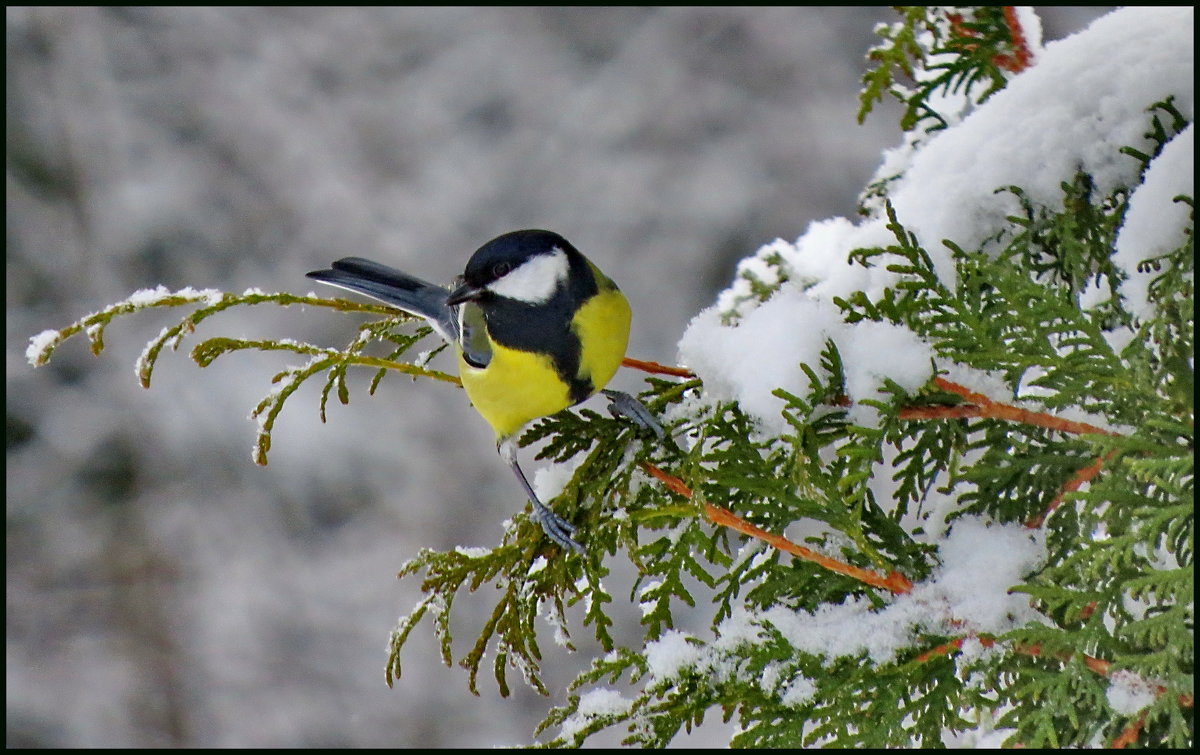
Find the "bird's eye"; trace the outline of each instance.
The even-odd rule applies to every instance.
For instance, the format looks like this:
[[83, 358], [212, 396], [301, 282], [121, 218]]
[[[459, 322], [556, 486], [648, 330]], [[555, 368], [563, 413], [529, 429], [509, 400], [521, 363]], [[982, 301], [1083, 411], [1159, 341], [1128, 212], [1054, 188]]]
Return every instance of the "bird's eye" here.
[[507, 262], [499, 262], [494, 265], [492, 269], [493, 278], [499, 278], [507, 274], [511, 271], [511, 264]]

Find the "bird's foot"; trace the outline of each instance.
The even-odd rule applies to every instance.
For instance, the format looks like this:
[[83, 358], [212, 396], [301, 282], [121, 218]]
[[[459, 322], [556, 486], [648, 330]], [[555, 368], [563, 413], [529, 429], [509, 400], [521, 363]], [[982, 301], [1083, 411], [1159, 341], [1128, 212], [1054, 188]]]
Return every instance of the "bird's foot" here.
[[657, 439], [662, 440], [666, 431], [641, 401], [630, 394], [619, 391], [605, 389], [601, 391], [610, 401], [609, 409], [610, 414], [615, 417], [623, 416], [631, 420], [641, 428], [649, 430], [654, 433]]
[[576, 528], [549, 508], [536, 499], [532, 499], [534, 506], [534, 515], [542, 527], [547, 537], [565, 550], [572, 550], [582, 555], [586, 552], [584, 547], [571, 538]]

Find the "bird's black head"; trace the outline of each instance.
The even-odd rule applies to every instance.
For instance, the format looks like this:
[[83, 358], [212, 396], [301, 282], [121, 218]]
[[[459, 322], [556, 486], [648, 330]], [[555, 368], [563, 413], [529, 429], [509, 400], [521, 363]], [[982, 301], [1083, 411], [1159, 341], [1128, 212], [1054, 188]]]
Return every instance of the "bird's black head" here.
[[544, 303], [566, 285], [575, 259], [580, 254], [567, 240], [558, 234], [543, 230], [521, 230], [504, 234], [486, 243], [475, 252], [467, 264], [463, 276], [464, 285], [451, 295], [450, 303], [455, 304], [492, 295], [531, 304]]

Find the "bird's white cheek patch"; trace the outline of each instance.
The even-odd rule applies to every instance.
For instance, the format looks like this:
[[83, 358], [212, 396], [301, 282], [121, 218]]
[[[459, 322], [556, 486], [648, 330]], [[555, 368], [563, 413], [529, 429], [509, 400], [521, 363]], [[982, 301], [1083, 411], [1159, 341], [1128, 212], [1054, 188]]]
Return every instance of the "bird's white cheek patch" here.
[[556, 247], [548, 254], [542, 254], [530, 259], [506, 275], [487, 286], [488, 289], [500, 296], [532, 304], [542, 304], [548, 301], [566, 280], [569, 272], [569, 265], [566, 254], [562, 249]]

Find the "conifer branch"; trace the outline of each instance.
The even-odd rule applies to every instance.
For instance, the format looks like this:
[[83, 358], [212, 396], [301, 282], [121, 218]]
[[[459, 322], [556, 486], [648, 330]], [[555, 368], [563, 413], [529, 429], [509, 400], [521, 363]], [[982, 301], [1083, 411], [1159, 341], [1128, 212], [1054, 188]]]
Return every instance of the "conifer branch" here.
[[[917, 663], [925, 663], [936, 657], [940, 657], [961, 649], [968, 639], [976, 639], [984, 649], [994, 647], [998, 641], [989, 635], [975, 635], [959, 637], [923, 652], [913, 660]], [[1135, 743], [1142, 730], [1149, 711], [1143, 710], [1136, 720], [1125, 728], [1109, 745], [1115, 749], [1121, 749]], [[1069, 661], [1072, 657], [1078, 657], [1088, 669], [1103, 677], [1109, 677], [1112, 670], [1112, 663], [1081, 653], [1062, 652], [1056, 655], [1063, 662]], [[1014, 652], [1033, 657], [1041, 657], [1042, 651], [1038, 644], [1015, 644], [1012, 649]], [[1181, 708], [1190, 708], [1194, 706], [1194, 696], [1185, 694], [1179, 696], [1178, 703]], [[1155, 683], [1154, 688], [1157, 697], [1167, 693], [1167, 687]]]
[[[1065, 662], [1077, 656], [1087, 668], [1102, 677], [1108, 677], [1113, 673], [1112, 663], [1086, 654], [1080, 653], [1061, 652], [1055, 655], [1060, 660]], [[1013, 647], [1015, 651], [1033, 657], [1039, 657], [1043, 655], [1040, 645], [1035, 644], [1019, 644]], [[1180, 694], [1177, 699], [1179, 706], [1185, 708], [1190, 708], [1194, 706], [1194, 695], [1188, 694]], [[1154, 684], [1153, 688], [1157, 696], [1165, 695], [1169, 690], [1161, 684]]]
[[359, 353], [350, 353], [282, 340], [256, 340], [213, 337], [194, 347], [191, 358], [201, 367], [207, 367], [220, 355], [238, 350], [281, 351], [314, 355], [323, 355], [347, 365], [358, 365], [394, 371], [413, 376], [425, 377], [460, 386], [462, 381], [457, 376], [407, 363], [381, 358]]
[[[1087, 668], [1100, 676], [1108, 678], [1113, 670], [1110, 662], [1081, 653], [1073, 654], [1064, 652], [1057, 654], [1059, 659], [1065, 662], [1077, 656]], [[1111, 742], [1114, 748], [1120, 749], [1134, 742], [1140, 732], [1148, 711], [1143, 711], [1139, 719], [1125, 729]], [[1018, 645], [1014, 647], [1014, 651], [1035, 657], [1041, 655], [1040, 645]], [[1194, 708], [1194, 695], [1188, 694], [1180, 694], [1177, 699], [1178, 705], [1182, 708]], [[1154, 683], [1153, 687], [1156, 697], [1161, 697], [1169, 691], [1166, 686]]]
[[1032, 61], [1032, 54], [1016, 14], [1016, 6], [1003, 6], [1003, 13], [1005, 22], [1008, 27], [1013, 47], [1013, 52], [1011, 56], [1000, 54], [993, 59], [999, 66], [1014, 73], [1018, 73], [1026, 69]]
[[950, 406], [925, 406], [901, 408], [898, 412], [898, 418], [904, 420], [941, 419], [959, 419], [978, 418], [984, 416], [984, 408], [970, 404], [961, 404]]
[[[987, 635], [966, 635], [934, 647], [918, 655], [914, 660], [919, 663], [927, 662], [935, 657], [947, 654], [961, 649], [968, 639], [977, 639], [984, 648], [990, 648], [996, 645], [997, 641], [994, 637]], [[1113, 670], [1110, 662], [1082, 653], [1064, 652], [1055, 654], [1059, 660], [1066, 662], [1076, 657], [1090, 670], [1102, 677], [1109, 677]], [[1040, 657], [1044, 655], [1041, 646], [1035, 643], [1016, 643], [1012, 648], [1014, 652], [1032, 657]], [[1193, 707], [1195, 698], [1191, 695], [1183, 694], [1178, 697], [1179, 706], [1187, 708]], [[1159, 695], [1165, 694], [1168, 690], [1165, 686], [1156, 684], [1153, 689]]]
[[[972, 638], [978, 640], [983, 647], [990, 648], [994, 646], [997, 641], [994, 637], [987, 635], [964, 635], [930, 649], [918, 655], [914, 660], [919, 663], [927, 662], [935, 657], [945, 655], [961, 649], [967, 640]], [[1101, 676], [1108, 676], [1112, 665], [1108, 662], [1085, 654], [1073, 654], [1069, 652], [1063, 652], [1056, 655], [1059, 659], [1065, 662], [1076, 656], [1080, 658], [1086, 667]], [[1012, 647], [1014, 652], [1033, 657], [1041, 657], [1043, 653], [1040, 645], [1035, 644], [1016, 644]], [[1165, 691], [1164, 687], [1159, 691]]]
[[[1001, 6], [1004, 23], [1007, 28], [1012, 48], [1012, 53], [998, 52], [992, 55], [991, 60], [996, 66], [1013, 73], [1018, 73], [1026, 69], [1032, 61], [1032, 55], [1016, 14], [1015, 6]], [[962, 14], [956, 13], [945, 14], [955, 35], [964, 38], [977, 38], [980, 34], [965, 24]], [[979, 45], [964, 44], [963, 49], [970, 51], [975, 50]]]
[[[781, 536], [769, 533], [723, 508], [704, 501], [704, 511], [710, 521], [763, 541], [779, 550], [786, 552], [827, 569], [850, 577], [871, 586], [887, 589], [896, 594], [905, 594], [911, 591], [913, 583], [897, 571], [893, 571], [886, 576], [839, 561], [797, 544]], [[683, 481], [648, 462], [642, 462], [643, 468], [673, 491], [688, 499], [693, 499], [693, 492]]]
[[[906, 7], [899, 23], [881, 27], [862, 92], [860, 120], [886, 93], [903, 103], [907, 153], [867, 190], [864, 213], [888, 224], [896, 244], [851, 250], [850, 262], [887, 271], [891, 283], [831, 299], [847, 327], [866, 321], [903, 328], [929, 347], [934, 366], [972, 368], [1041, 391], [1040, 411], [1023, 409], [939, 377], [909, 403], [909, 389], [886, 377], [875, 400], [850, 380], [864, 374], [831, 336], [816, 362], [811, 351], [797, 364], [809, 379], [808, 392], [772, 391], [784, 403], [780, 427], [725, 390], [692, 402], [703, 381], [690, 369], [626, 357], [623, 366], [648, 373], [650, 409], [668, 411], [673, 437], [655, 444], [624, 421], [582, 408], [545, 417], [519, 438], [571, 476], [550, 503], [580, 528], [588, 547], [587, 558], [553, 558], [529, 514], [513, 516], [499, 547], [424, 550], [401, 569], [400, 577], [423, 572], [422, 598], [392, 632], [385, 680], [399, 678], [401, 651], [418, 622], [429, 618], [445, 664], [454, 665], [451, 614], [456, 595], [495, 587], [498, 600], [464, 648], [468, 691], [478, 695], [478, 671], [490, 662], [502, 697], [513, 669], [542, 694], [540, 620], [572, 651], [565, 610], [578, 605], [604, 653], [570, 688], [622, 680], [643, 689], [632, 699], [603, 686], [574, 696], [540, 726], [562, 725], [554, 747], [627, 722], [632, 743], [661, 747], [717, 707], [740, 719], [733, 746], [918, 747], [976, 727], [987, 713], [1025, 746], [1085, 745], [1115, 733], [1109, 744], [1184, 745], [1194, 739], [1192, 675], [1194, 593], [1193, 224], [1189, 216], [1178, 245], [1140, 263], [1136, 272], [1149, 277], [1144, 311], [1129, 311], [1119, 289], [1129, 270], [1110, 259], [1133, 196], [1168, 143], [1191, 123], [1169, 95], [1151, 107], [1151, 130], [1133, 145], [1097, 144], [1139, 162], [1127, 185], [1093, 180], [1086, 163], [1062, 180], [1062, 204], [1046, 204], [1046, 185], [983, 187], [1006, 195], [998, 205], [974, 207], [989, 218], [986, 238], [925, 249], [921, 221], [906, 231], [888, 197], [932, 131], [956, 126], [1035, 59], [1016, 7]], [[31, 340], [26, 358], [40, 366], [63, 340], [80, 333], [98, 353], [109, 321], [142, 309], [186, 306], [195, 310], [152, 339], [138, 362], [138, 377], [147, 388], [157, 356], [193, 334], [204, 320], [237, 304], [313, 305], [374, 315], [347, 347], [332, 350], [298, 341], [209, 338], [191, 352], [199, 366], [241, 349], [293, 353], [308, 360], [274, 376], [275, 389], [253, 409], [260, 428], [254, 460], [264, 464], [276, 416], [305, 380], [326, 375], [319, 411], [331, 395], [348, 402], [347, 371], [361, 365], [375, 370], [369, 391], [395, 371], [457, 382], [426, 367], [437, 350], [399, 361], [430, 329], [396, 328], [411, 319], [388, 306], [248, 291], [239, 295], [158, 287]], [[807, 245], [776, 242], [739, 267], [734, 287], [718, 303], [726, 327], [788, 285], [807, 290], [810, 280], [792, 263]], [[1002, 610], [977, 613], [973, 602], [914, 624], [909, 605], [890, 617], [887, 597], [859, 583], [904, 595], [940, 561], [943, 575], [967, 577], [960, 592]], [[613, 636], [612, 596], [603, 585], [613, 559], [626, 556], [638, 576], [629, 598], [642, 611], [643, 644], [623, 648]], [[775, 535], [797, 520], [822, 524], [814, 549], [848, 538], [862, 569]], [[882, 649], [841, 644], [861, 620], [887, 622], [905, 633]], [[700, 610], [711, 606], [712, 642], [676, 631], [678, 607]], [[940, 527], [961, 516], [984, 516], [1004, 542], [956, 525], [943, 542]], [[1105, 686], [1121, 691], [1126, 673], [1145, 708], [1104, 706]], [[808, 617], [843, 605], [854, 610], [830, 631], [808, 631]], [[1074, 409], [1130, 430], [1116, 432], [1053, 415]], [[1011, 568], [984, 583], [978, 553]], [[1047, 536], [1024, 537], [1008, 524], [1023, 521]], [[871, 409], [870, 420], [848, 410], [852, 397]], [[688, 470], [698, 489], [662, 469]], [[639, 486], [640, 469], [661, 482]], [[381, 344], [391, 352], [377, 357], [363, 352]], [[975, 643], [1005, 652], [971, 653]]]

